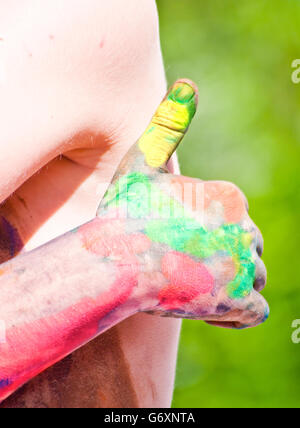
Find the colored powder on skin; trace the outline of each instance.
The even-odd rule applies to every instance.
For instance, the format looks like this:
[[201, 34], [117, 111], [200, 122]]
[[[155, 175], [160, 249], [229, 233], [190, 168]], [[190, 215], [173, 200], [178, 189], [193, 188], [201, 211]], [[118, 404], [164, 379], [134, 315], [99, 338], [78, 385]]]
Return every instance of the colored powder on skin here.
[[121, 208], [122, 213], [122, 207], [126, 207], [130, 218], [146, 218], [150, 216], [159, 218], [167, 216], [167, 218], [176, 216], [182, 217], [184, 214], [184, 209], [178, 202], [168, 196], [152, 183], [150, 178], [141, 173], [133, 173], [120, 178], [117, 183], [108, 190], [104, 197], [102, 207], [104, 210], [113, 207], [117, 209]]
[[182, 139], [189, 126], [196, 111], [196, 103], [197, 105], [195, 90], [187, 83], [180, 82], [174, 85], [167, 97], [160, 105], [155, 114], [150, 124], [141, 138], [139, 139], [138, 146], [145, 156], [146, 163], [150, 166], [155, 168], [164, 165], [170, 157]]
[[13, 383], [8, 379], [0, 379], [0, 389], [6, 388], [7, 387]]
[[174, 250], [179, 251], [195, 256], [200, 259], [206, 259], [213, 256], [217, 253], [232, 257], [237, 267], [237, 273], [233, 281], [228, 284], [227, 289], [228, 295], [232, 298], [237, 299], [245, 297], [251, 293], [255, 276], [255, 266], [249, 246], [245, 246], [243, 238], [246, 233], [241, 229], [239, 225], [224, 225], [212, 231], [208, 231], [203, 227], [199, 226], [196, 228], [194, 220], [184, 218], [179, 220], [156, 220], [150, 221], [146, 227], [146, 233], [152, 241], [166, 244]]
[[14, 228], [6, 218], [0, 215], [0, 264], [10, 259], [18, 254], [22, 249], [24, 245], [16, 228]]
[[162, 260], [162, 272], [169, 281], [171, 283], [162, 289], [159, 294], [160, 303], [168, 309], [172, 309], [180, 307], [182, 303], [187, 303], [194, 299], [201, 294], [206, 294], [212, 291], [214, 284], [214, 278], [203, 263], [196, 262], [188, 256], [184, 254], [176, 252], [172, 252], [165, 254]]
[[[103, 202], [103, 208], [111, 207], [112, 205], [116, 208], [126, 205], [130, 218], [143, 218], [148, 216], [151, 210], [150, 199], [146, 196], [151, 194], [151, 184], [148, 177], [140, 173], [133, 173], [131, 174], [120, 178], [115, 185], [109, 188], [104, 197]], [[140, 197], [142, 193], [144, 197]]]
[[[237, 224], [225, 224], [211, 231], [202, 226], [195, 220], [187, 217], [182, 205], [164, 193], [145, 175], [141, 173], [133, 173], [120, 179], [106, 195], [105, 203], [108, 207], [112, 204], [121, 206], [124, 202], [127, 206], [128, 212], [131, 218], [143, 218], [148, 220], [145, 226], [145, 234], [154, 242], [165, 244], [175, 251], [194, 256], [202, 260], [218, 255], [231, 256], [236, 266], [236, 277], [227, 285], [227, 294], [234, 299], [238, 299], [248, 296], [252, 290], [255, 277], [255, 264], [250, 249], [252, 239], [250, 234], [246, 232]], [[169, 211], [169, 218], [160, 218], [166, 207]], [[171, 207], [176, 215], [172, 217], [172, 211]]]
[[[104, 320], [107, 315], [112, 313], [127, 301], [137, 283], [139, 269], [137, 265], [120, 263], [116, 270], [116, 277], [113, 283], [107, 291], [103, 292], [97, 297], [84, 297], [75, 304], [57, 313], [26, 324], [10, 327], [7, 331], [5, 343], [1, 344], [0, 361], [0, 366], [3, 367], [5, 361], [5, 371], [6, 378], [0, 380], [1, 389], [9, 388], [12, 383], [12, 391], [58, 361], [64, 356], [68, 355], [70, 351], [76, 349], [98, 334], [103, 327], [100, 320]], [[17, 339], [19, 352], [14, 352]], [[115, 322], [119, 321], [117, 311]], [[38, 345], [39, 353], [35, 352]], [[8, 367], [6, 361], [10, 362]], [[14, 379], [11, 383], [9, 379]]]
[[151, 242], [149, 238], [142, 233], [138, 233], [126, 235], [122, 222], [118, 221], [114, 221], [114, 227], [110, 230], [104, 228], [108, 222], [102, 221], [101, 219], [97, 219], [80, 227], [78, 231], [84, 248], [93, 253], [104, 258], [111, 257], [122, 257], [123, 261], [136, 254], [145, 252], [151, 247]]

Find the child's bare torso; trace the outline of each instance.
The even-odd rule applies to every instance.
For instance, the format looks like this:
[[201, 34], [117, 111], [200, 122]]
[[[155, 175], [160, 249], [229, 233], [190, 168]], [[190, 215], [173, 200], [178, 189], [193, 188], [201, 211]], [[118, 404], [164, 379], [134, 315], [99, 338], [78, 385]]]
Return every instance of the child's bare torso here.
[[[0, 210], [0, 262], [7, 260], [19, 252], [33, 248], [92, 218], [95, 214], [98, 203], [121, 158], [131, 144], [138, 138], [165, 92], [165, 83], [158, 36], [158, 23], [154, 0], [135, 0], [126, 5], [122, 0], [103, 2], [96, 0], [44, 1], [42, 6], [34, 0], [1, 1], [0, 10], [0, 88], [1, 92], [0, 111], [1, 116], [0, 141], [1, 146], [0, 199], [2, 203]], [[114, 407], [169, 406], [172, 394], [180, 321], [139, 315], [120, 324], [40, 375], [3, 403], [1, 407]]]

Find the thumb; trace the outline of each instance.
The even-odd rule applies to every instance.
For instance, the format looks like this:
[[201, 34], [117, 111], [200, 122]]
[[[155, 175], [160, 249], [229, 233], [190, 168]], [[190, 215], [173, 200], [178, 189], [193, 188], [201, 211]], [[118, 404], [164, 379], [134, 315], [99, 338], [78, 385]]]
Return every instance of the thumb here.
[[[178, 80], [172, 86], [159, 106], [144, 134], [141, 137], [126, 154], [119, 165], [111, 183], [113, 189], [112, 194], [117, 190], [113, 187], [121, 176], [125, 176], [133, 172], [142, 172], [145, 168], [158, 169], [164, 167], [183, 138], [195, 114], [198, 100], [198, 90], [195, 84], [188, 80]], [[98, 208], [98, 215], [110, 196], [109, 190]]]
[[183, 138], [195, 114], [198, 100], [198, 90], [195, 84], [188, 80], [178, 80], [172, 86], [159, 106], [145, 132], [127, 153], [121, 162], [112, 181], [115, 182], [120, 175], [125, 175], [134, 170], [139, 171], [143, 170], [145, 166], [155, 169], [164, 167]]
[[196, 112], [198, 97], [198, 91], [196, 85], [190, 81], [186, 80], [178, 80], [170, 89], [154, 115], [148, 127], [137, 143], [137, 147], [143, 155], [145, 164], [153, 168], [164, 167], [183, 138]]

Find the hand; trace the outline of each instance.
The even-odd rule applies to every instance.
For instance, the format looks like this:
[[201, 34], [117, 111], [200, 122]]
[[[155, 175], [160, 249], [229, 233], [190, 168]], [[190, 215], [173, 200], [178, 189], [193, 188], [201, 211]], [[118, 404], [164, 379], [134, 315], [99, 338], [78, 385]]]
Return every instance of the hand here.
[[232, 184], [224, 182], [207, 182], [170, 174], [166, 167], [167, 162], [182, 139], [195, 113], [197, 104], [197, 89], [192, 82], [181, 80], [175, 83], [161, 104], [144, 134], [123, 159], [98, 210], [98, 233], [90, 235], [83, 225], [82, 234], [86, 246], [91, 251], [116, 261], [121, 266], [130, 266], [137, 278], [137, 286], [133, 291], [133, 301], [138, 302], [138, 310], [174, 317], [200, 319], [221, 327], [243, 328], [255, 326], [267, 319], [269, 312], [268, 305], [259, 293], [266, 283], [266, 269], [260, 258], [263, 248], [263, 241], [259, 231], [248, 216], [246, 199], [240, 190]]
[[[3, 0], [0, 6], [1, 38], [0, 55], [5, 49], [5, 82], [0, 81], [1, 91], [1, 159], [0, 198], [2, 202], [0, 213], [0, 261], [4, 262], [24, 247], [23, 252], [36, 248], [71, 229], [92, 219], [107, 187], [122, 157], [142, 133], [165, 92], [165, 77], [159, 41], [157, 9], [154, 1], [134, 0], [127, 4], [120, 0], [101, 2], [97, 0], [78, 0], [70, 2], [26, 0], [26, 18], [17, 3]], [[103, 405], [103, 395], [108, 406], [142, 403], [154, 407], [162, 402], [165, 407], [170, 405], [180, 324], [179, 320], [159, 319], [140, 314], [115, 328], [69, 358], [67, 366], [63, 361], [34, 380], [30, 385], [9, 400], [9, 405], [47, 405], [71, 406], [79, 404], [85, 406]], [[7, 25], [13, 17], [16, 21], [21, 17], [23, 25], [17, 28]], [[59, 371], [65, 382], [58, 382], [55, 392], [51, 386]], [[111, 388], [111, 378], [118, 372], [118, 385]], [[122, 368], [125, 361], [133, 376], [128, 377]], [[156, 346], [159, 336], [164, 337], [164, 348]], [[151, 367], [145, 362], [151, 349]], [[68, 16], [69, 26], [61, 19], [63, 15]], [[18, 58], [19, 67], [15, 68], [15, 58]], [[124, 389], [132, 394], [121, 394]], [[130, 340], [134, 333], [136, 341]], [[152, 395], [153, 383], [156, 393]], [[4, 287], [10, 292], [7, 282]], [[46, 292], [49, 287], [43, 283]], [[147, 379], [140, 384], [140, 378]], [[91, 394], [91, 388], [98, 393]]]
[[[196, 89], [191, 82], [178, 81], [163, 100], [145, 133], [124, 158], [100, 206], [96, 219], [31, 252], [24, 254], [1, 266], [0, 290], [1, 317], [6, 327], [6, 342], [1, 344], [0, 361], [0, 400], [4, 399], [30, 379], [114, 325], [138, 312], [147, 312], [174, 317], [201, 319], [219, 326], [239, 328], [254, 326], [265, 320], [268, 314], [267, 304], [257, 290], [265, 284], [265, 269], [258, 256], [262, 251], [262, 241], [257, 230], [249, 218], [244, 197], [236, 187], [227, 183], [214, 182], [204, 183], [198, 180], [168, 174], [166, 163], [183, 137], [195, 113], [197, 101]], [[6, 292], [4, 285], [11, 291]]]

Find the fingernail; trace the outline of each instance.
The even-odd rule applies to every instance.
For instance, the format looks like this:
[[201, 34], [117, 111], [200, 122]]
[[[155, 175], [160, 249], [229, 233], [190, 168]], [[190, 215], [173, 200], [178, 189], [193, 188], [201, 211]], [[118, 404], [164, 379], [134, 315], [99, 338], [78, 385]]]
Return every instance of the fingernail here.
[[168, 99], [182, 104], [186, 104], [190, 102], [195, 96], [196, 94], [195, 90], [192, 86], [185, 82], [177, 82], [179, 83], [175, 83], [170, 92], [168, 96]]
[[267, 306], [265, 309], [264, 314], [262, 321], [263, 322], [264, 322], [269, 318], [270, 314], [270, 309], [268, 305]]
[[258, 277], [255, 281], [254, 285], [254, 289], [259, 292], [263, 290], [266, 284], [266, 279], [262, 277]]
[[258, 245], [257, 248], [257, 253], [260, 258], [262, 257], [263, 253], [263, 249], [261, 245]]

